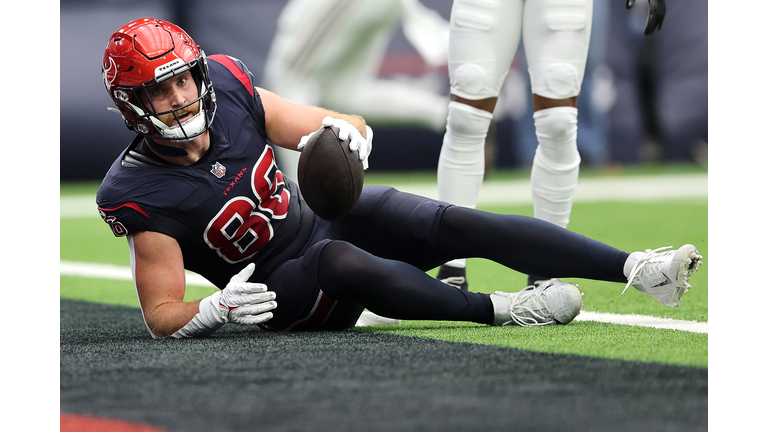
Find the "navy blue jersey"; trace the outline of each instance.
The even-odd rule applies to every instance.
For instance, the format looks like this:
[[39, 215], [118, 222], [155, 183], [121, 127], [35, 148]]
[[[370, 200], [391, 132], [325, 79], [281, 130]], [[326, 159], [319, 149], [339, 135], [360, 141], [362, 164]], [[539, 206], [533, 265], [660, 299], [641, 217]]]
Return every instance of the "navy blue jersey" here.
[[203, 276], [220, 288], [224, 287], [231, 277], [250, 262], [256, 263], [256, 270], [250, 281], [261, 281], [280, 263], [295, 256], [305, 245], [311, 234], [314, 215], [302, 199], [297, 185], [282, 175], [266, 137], [264, 110], [251, 73], [240, 61], [227, 56], [215, 55], [208, 57], [211, 80], [216, 93], [217, 111], [210, 129], [211, 148], [197, 163], [188, 167], [175, 166], [156, 159], [154, 163], [133, 164], [125, 162], [142, 149], [140, 135], [112, 165], [97, 193], [97, 203], [101, 215], [117, 237], [144, 231], [159, 232], [173, 237], [181, 247], [185, 268]]

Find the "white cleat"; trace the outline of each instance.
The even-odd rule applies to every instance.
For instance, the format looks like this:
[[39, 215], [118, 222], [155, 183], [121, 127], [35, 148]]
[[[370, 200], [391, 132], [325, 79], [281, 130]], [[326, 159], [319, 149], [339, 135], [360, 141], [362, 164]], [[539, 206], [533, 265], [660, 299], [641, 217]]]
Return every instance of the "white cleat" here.
[[644, 252], [633, 252], [626, 263], [634, 263], [628, 277], [628, 282], [622, 294], [631, 285], [641, 292], [655, 298], [661, 303], [667, 306], [677, 308], [684, 293], [688, 292], [691, 286], [689, 282], [691, 275], [699, 269], [703, 258], [693, 245], [687, 244], [678, 249], [664, 252], [658, 252], [672, 247], [670, 246], [653, 250], [648, 249]]
[[529, 286], [517, 293], [508, 293], [498, 291], [491, 295], [495, 316], [494, 325], [499, 326], [509, 325], [526, 326], [533, 326], [555, 324], [566, 324], [572, 321], [580, 312], [583, 307], [582, 294], [579, 290], [577, 285], [570, 283], [559, 283], [551, 285], [535, 287]]
[[373, 313], [367, 310], [364, 310], [356, 323], [356, 327], [375, 325], [382, 325], [401, 324], [401, 320], [384, 317]]

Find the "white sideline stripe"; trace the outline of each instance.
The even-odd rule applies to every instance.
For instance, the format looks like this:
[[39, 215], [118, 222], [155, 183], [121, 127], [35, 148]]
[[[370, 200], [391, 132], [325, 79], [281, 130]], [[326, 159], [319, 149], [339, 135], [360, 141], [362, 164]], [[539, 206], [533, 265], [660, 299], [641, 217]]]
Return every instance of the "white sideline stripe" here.
[[[624, 315], [582, 311], [580, 315], [575, 318], [576, 321], [593, 321], [613, 324], [649, 327], [676, 330], [699, 333], [708, 333], [707, 322], [701, 322], [678, 320], [639, 315]], [[100, 264], [64, 261], [60, 261], [60, 275], [65, 276], [72, 276], [124, 280], [132, 280], [132, 273], [129, 267], [107, 264]], [[204, 286], [214, 288], [212, 284], [201, 276], [191, 272], [186, 272], [186, 281], [188, 285]]]
[[[708, 198], [708, 174], [695, 174], [586, 178], [579, 181], [574, 200], [576, 202], [615, 201], [643, 201], [665, 199], [693, 199]], [[531, 204], [530, 179], [507, 181], [490, 181], [483, 184], [478, 197], [478, 205]], [[60, 197], [60, 218], [81, 217], [99, 217], [94, 195]], [[438, 197], [437, 184], [393, 184], [397, 189], [435, 199]]]
[[629, 325], [665, 329], [677, 330], [698, 333], [708, 333], [708, 322], [689, 321], [632, 314], [628, 315], [582, 311], [574, 320], [577, 321], [591, 321], [622, 325]]

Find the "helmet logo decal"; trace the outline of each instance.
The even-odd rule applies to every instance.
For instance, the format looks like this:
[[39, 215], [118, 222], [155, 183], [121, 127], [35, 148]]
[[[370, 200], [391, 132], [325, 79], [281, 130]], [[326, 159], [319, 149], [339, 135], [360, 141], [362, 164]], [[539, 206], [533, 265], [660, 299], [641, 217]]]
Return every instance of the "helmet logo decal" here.
[[178, 58], [164, 65], [158, 66], [155, 70], [155, 77], [157, 81], [162, 81], [160, 78], [164, 75], [171, 73], [175, 68], [179, 66], [184, 64], [184, 61]]
[[[117, 67], [115, 62], [113, 58], [109, 56], [109, 66], [103, 72], [103, 77], [104, 83], [106, 88], [109, 89], [114, 81], [117, 75]], [[109, 76], [111, 70], [111, 79]]]

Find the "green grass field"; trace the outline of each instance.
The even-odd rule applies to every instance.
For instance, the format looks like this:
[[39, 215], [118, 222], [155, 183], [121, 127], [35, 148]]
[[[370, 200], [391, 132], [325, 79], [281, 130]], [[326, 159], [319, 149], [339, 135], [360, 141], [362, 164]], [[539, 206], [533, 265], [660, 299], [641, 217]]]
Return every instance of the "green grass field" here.
[[[706, 197], [693, 199], [633, 202], [576, 202], [568, 228], [628, 251], [694, 243], [705, 258], [704, 263], [692, 280], [693, 289], [684, 296], [679, 309], [668, 308], [631, 288], [622, 296], [623, 284], [580, 280], [568, 280], [579, 284], [584, 294], [585, 311], [644, 315], [682, 320], [708, 322], [708, 282], [707, 269], [708, 243], [708, 209]], [[534, 351], [575, 354], [585, 356], [654, 362], [708, 368], [708, 334], [582, 321], [563, 326], [550, 326], [531, 328], [508, 327], [496, 328], [465, 323], [409, 322], [396, 326], [365, 327], [361, 330], [452, 341], [512, 347]], [[97, 216], [94, 203], [93, 217], [63, 217], [60, 221], [60, 258], [64, 261], [110, 264], [129, 266], [127, 242], [113, 236], [107, 226]], [[137, 307], [138, 303], [132, 282], [61, 275], [60, 298]], [[517, 291], [525, 285], [525, 276], [491, 262], [469, 259], [468, 276], [471, 291], [492, 292], [496, 290]], [[370, 173], [366, 178], [366, 184], [413, 183], [434, 182], [434, 173], [387, 174]], [[622, 174], [639, 176], [685, 172], [690, 173], [705, 172], [700, 167], [643, 167]], [[96, 183], [61, 184], [61, 197], [95, 196]], [[531, 205], [499, 205], [479, 207], [492, 212], [532, 215]], [[526, 178], [525, 170], [489, 173], [488, 181]], [[186, 299], [202, 298], [212, 292], [209, 288], [189, 286]], [[584, 170], [582, 178], [603, 177], [601, 172]]]

